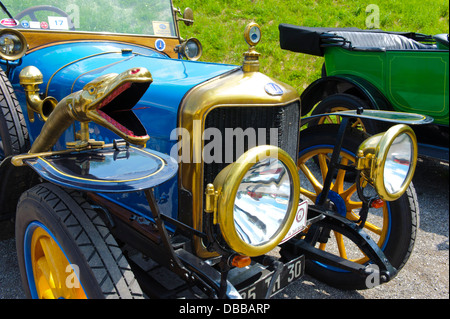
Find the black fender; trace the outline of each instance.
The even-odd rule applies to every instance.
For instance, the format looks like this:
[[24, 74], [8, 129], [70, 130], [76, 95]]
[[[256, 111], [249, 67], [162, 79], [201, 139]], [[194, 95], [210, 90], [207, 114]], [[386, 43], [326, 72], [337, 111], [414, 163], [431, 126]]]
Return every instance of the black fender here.
[[318, 102], [333, 94], [344, 93], [353, 95], [364, 101], [370, 109], [381, 110], [394, 110], [387, 99], [373, 84], [362, 78], [351, 75], [340, 75], [338, 76], [326, 76], [319, 79], [314, 82], [301, 94], [302, 108], [302, 116], [304, 116], [310, 112]]
[[0, 163], [0, 221], [10, 219], [15, 217], [16, 208], [21, 194], [38, 182], [38, 176], [27, 166], [17, 167], [12, 164], [11, 161], [12, 156], [9, 156]]

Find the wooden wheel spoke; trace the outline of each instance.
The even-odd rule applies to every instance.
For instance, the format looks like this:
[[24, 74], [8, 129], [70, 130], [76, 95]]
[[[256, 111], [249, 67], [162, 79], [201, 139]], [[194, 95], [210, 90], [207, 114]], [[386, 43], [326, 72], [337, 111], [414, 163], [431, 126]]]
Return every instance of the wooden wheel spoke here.
[[[339, 169], [332, 189], [334, 192], [339, 193], [339, 194], [344, 192], [344, 184], [346, 173], [347, 171], [343, 169]], [[341, 162], [340, 164], [346, 166], [344, 165], [348, 165], [349, 160], [346, 158], [342, 158]]]
[[349, 202], [351, 197], [356, 191], [356, 184], [354, 184], [352, 185], [344, 191], [343, 189], [341, 193], [340, 191], [340, 195], [344, 200], [345, 202]]
[[322, 191], [323, 186], [322, 185], [316, 178], [309, 168], [305, 165], [307, 164], [300, 164], [299, 167], [300, 169], [306, 177], [311, 184], [314, 189], [317, 195], [318, 194]]
[[309, 199], [314, 203], [316, 202], [317, 198], [317, 197], [316, 193], [314, 193], [305, 189], [301, 187], [300, 190], [300, 194], [304, 195], [305, 196]]
[[50, 286], [54, 292], [54, 296], [58, 298], [59, 297], [64, 296], [64, 294], [66, 287], [65, 281], [66, 277], [65, 270], [68, 262], [57, 243], [49, 238], [45, 238], [44, 242], [41, 238], [41, 245], [43, 249], [45, 256], [46, 261], [50, 270]]
[[322, 180], [325, 180], [325, 178], [328, 172], [328, 164], [327, 162], [328, 156], [327, 156], [323, 154], [320, 154], [316, 157], [318, 157], [318, 160], [321, 173], [322, 177]]
[[334, 233], [336, 239], [337, 245], [339, 252], [341, 258], [348, 259], [345, 247], [343, 236], [341, 233], [335, 232]]

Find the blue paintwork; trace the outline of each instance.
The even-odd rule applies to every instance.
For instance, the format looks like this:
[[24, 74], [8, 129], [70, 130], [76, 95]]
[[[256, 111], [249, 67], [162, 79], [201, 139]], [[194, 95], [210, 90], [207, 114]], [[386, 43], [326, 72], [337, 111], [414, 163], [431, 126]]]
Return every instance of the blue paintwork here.
[[[32, 142], [37, 137], [41, 130], [43, 122], [37, 119], [34, 124], [28, 122], [25, 97], [23, 88], [19, 85], [19, 73], [25, 67], [31, 65], [38, 67], [43, 74], [44, 84], [39, 87], [44, 94], [49, 81], [48, 95], [55, 97], [58, 101], [71, 93], [82, 89], [84, 85], [99, 76], [110, 73], [119, 73], [134, 67], [145, 67], [152, 73], [153, 81], [148, 90], [134, 109], [135, 113], [144, 125], [150, 137], [146, 147], [169, 155], [172, 147], [177, 141], [170, 141], [170, 134], [177, 126], [178, 111], [183, 98], [189, 90], [203, 82], [231, 71], [236, 70], [238, 66], [170, 59], [159, 52], [137, 46], [110, 42], [79, 42], [61, 44], [40, 49], [24, 56], [21, 65], [12, 70], [10, 74], [10, 80], [24, 112]], [[162, 213], [176, 217], [178, 210], [178, 193], [177, 176], [155, 189], [155, 195], [160, 205]], [[151, 217], [145, 197], [141, 192], [107, 195], [108, 198], [136, 213], [145, 217]], [[109, 143], [118, 138], [115, 134], [94, 123], [90, 123], [90, 137], [99, 140]], [[74, 129], [70, 128], [65, 132], [55, 147], [56, 150], [65, 149], [65, 141], [74, 141]], [[132, 49], [132, 53], [126, 52], [122, 53], [122, 49]]]

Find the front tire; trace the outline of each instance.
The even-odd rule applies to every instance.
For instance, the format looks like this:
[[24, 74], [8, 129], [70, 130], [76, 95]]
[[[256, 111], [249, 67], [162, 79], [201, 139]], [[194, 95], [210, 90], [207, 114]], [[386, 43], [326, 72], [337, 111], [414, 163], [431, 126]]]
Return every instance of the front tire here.
[[[414, 186], [411, 184], [404, 195], [394, 202], [385, 202], [384, 207], [376, 209], [370, 207], [368, 220], [365, 224], [364, 229], [381, 248], [392, 265], [398, 270], [402, 268], [409, 258], [415, 242], [419, 209]], [[328, 164], [335, 144], [339, 125], [321, 125], [303, 130], [299, 154], [298, 165], [301, 176], [301, 195], [314, 203], [322, 190], [322, 186], [328, 169]], [[350, 220], [357, 221], [359, 217], [358, 210], [363, 206], [356, 193], [356, 187], [353, 175], [353, 183], [346, 178], [347, 172], [341, 169], [335, 175], [329, 197], [334, 207], [338, 213]], [[369, 288], [364, 277], [312, 260], [306, 260], [306, 272], [329, 285], [342, 289], [364, 289]], [[361, 264], [367, 264], [371, 261], [360, 252], [356, 246], [341, 234], [332, 231], [327, 243], [319, 243], [318, 248]], [[340, 156], [340, 164], [352, 166], [355, 164], [355, 154], [359, 145], [368, 136], [363, 132], [353, 129], [349, 129], [345, 136]]]
[[123, 298], [127, 299], [142, 298], [143, 294], [126, 259], [117, 243], [100, 217], [78, 192], [62, 189], [52, 184], [39, 184], [23, 194], [18, 205], [16, 220], [16, 241], [19, 265], [24, 288], [27, 296], [34, 299], [86, 299]]

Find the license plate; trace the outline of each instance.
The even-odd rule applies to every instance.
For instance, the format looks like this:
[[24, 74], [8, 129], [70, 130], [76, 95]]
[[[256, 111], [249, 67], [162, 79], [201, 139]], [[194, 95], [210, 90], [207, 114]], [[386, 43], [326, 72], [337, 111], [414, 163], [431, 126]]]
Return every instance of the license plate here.
[[[294, 281], [300, 278], [304, 275], [304, 269], [305, 259], [303, 255], [285, 264], [284, 264], [283, 268], [277, 279], [275, 277], [275, 283], [272, 290], [270, 297], [277, 293], [284, 288], [289, 284]], [[268, 288], [273, 277], [276, 272], [271, 272], [254, 283], [252, 285], [241, 290], [239, 292], [243, 299], [263, 299], [266, 297]]]

